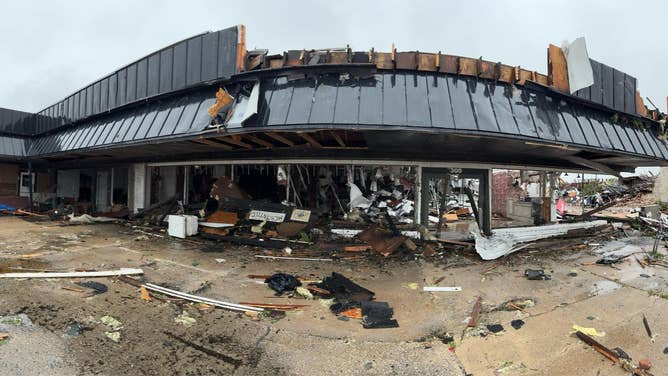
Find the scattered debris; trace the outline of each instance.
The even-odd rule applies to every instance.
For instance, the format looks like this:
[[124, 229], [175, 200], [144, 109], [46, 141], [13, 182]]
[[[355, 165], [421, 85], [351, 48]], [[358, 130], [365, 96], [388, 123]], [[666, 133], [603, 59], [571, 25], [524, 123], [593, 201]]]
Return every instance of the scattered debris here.
[[268, 259], [279, 260], [286, 260], [307, 261], [322, 261], [326, 262], [333, 261], [333, 259], [329, 258], [314, 258], [292, 257], [274, 256], [264, 255], [255, 255], [256, 258]]
[[572, 328], [575, 332], [579, 332], [588, 335], [588, 336], [601, 337], [605, 336], [605, 332], [600, 332], [595, 329], [596, 328], [588, 327], [584, 327], [577, 325], [573, 325]]
[[183, 325], [186, 327], [190, 327], [196, 323], [196, 319], [188, 315], [188, 313], [184, 311], [184, 312], [178, 315], [174, 320], [175, 322]]
[[301, 282], [294, 276], [288, 274], [282, 273], [277, 273], [266, 279], [265, 281], [272, 290], [276, 291], [277, 296], [283, 295], [282, 294], [287, 291], [293, 291], [299, 286], [301, 286]]
[[108, 291], [108, 287], [104, 284], [98, 282], [92, 281], [86, 281], [84, 282], [77, 282], [76, 284], [82, 287], [87, 288], [93, 290], [93, 295], [102, 294]]
[[503, 326], [500, 324], [490, 324], [486, 325], [487, 330], [488, 330], [492, 333], [496, 334], [501, 332], [505, 330]]
[[272, 310], [299, 310], [309, 305], [286, 304], [279, 304], [263, 303], [243, 302], [239, 303], [246, 305], [250, 307], [267, 309]]
[[144, 301], [150, 301], [152, 300], [150, 295], [147, 289], [143, 286], [141, 286], [140, 289], [141, 299]]
[[462, 291], [462, 287], [458, 286], [423, 286], [423, 291], [428, 292], [457, 292]]
[[651, 341], [652, 342], [654, 342], [654, 338], [647, 319], [645, 315], [643, 313], [642, 319], [645, 330], [647, 334]]
[[598, 352], [610, 360], [614, 363], [619, 362], [619, 356], [613, 351], [609, 349], [592, 338], [586, 334], [580, 331], [576, 331], [575, 333], [578, 338], [592, 347]]
[[524, 273], [525, 277], [529, 280], [550, 280], [551, 276], [545, 273], [543, 269], [533, 270], [535, 269], [526, 269]]
[[480, 313], [481, 308], [482, 298], [478, 296], [471, 312], [469, 320], [467, 326], [470, 327], [476, 327], [478, 322], [478, 318]]
[[296, 287], [295, 291], [297, 295], [298, 295], [306, 299], [310, 300], [314, 299], [314, 295], [312, 294], [310, 290], [305, 287]]
[[148, 290], [158, 292], [162, 294], [182, 299], [199, 303], [206, 303], [218, 307], [242, 312], [247, 311], [264, 311], [260, 308], [225, 302], [193, 295], [170, 289], [158, 285], [147, 283], [142, 285]]
[[525, 323], [524, 321], [520, 319], [515, 319], [517, 320], [512, 320], [510, 324], [515, 330], [519, 330]]
[[392, 318], [394, 312], [387, 302], [366, 301], [361, 302], [362, 324], [365, 329], [390, 328], [394, 328], [399, 327], [397, 320], [393, 319]]
[[8, 273], [0, 274], [0, 278], [82, 278], [105, 277], [128, 275], [136, 275], [143, 274], [143, 269], [122, 268], [118, 270], [104, 271], [72, 272], [50, 272], [28, 273]]
[[81, 335], [84, 331], [85, 327], [81, 324], [76, 322], [72, 322], [67, 325], [64, 330], [64, 336], [69, 337], [75, 337]]
[[492, 230], [492, 236], [487, 237], [477, 231], [471, 231], [475, 239], [475, 249], [483, 260], [491, 260], [512, 253], [525, 247], [526, 243], [542, 239], [565, 235], [571, 230], [588, 229], [607, 226], [607, 221], [603, 220], [597, 220], [589, 222], [571, 223], [529, 227], [502, 228]]

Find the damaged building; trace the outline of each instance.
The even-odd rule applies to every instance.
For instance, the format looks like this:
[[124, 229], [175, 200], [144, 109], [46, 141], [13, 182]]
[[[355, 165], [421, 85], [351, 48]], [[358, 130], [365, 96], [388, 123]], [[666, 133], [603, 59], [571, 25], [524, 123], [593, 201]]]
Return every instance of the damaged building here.
[[295, 236], [308, 226], [327, 221], [349, 229], [356, 224], [384, 224], [408, 233], [426, 227], [436, 236], [450, 239], [485, 238], [501, 227], [551, 226], [558, 222], [556, 203], [560, 175], [565, 172], [618, 175], [641, 166], [666, 166], [668, 152], [662, 121], [664, 115], [643, 105], [635, 77], [588, 58], [582, 39], [564, 49], [549, 45], [547, 74], [490, 61], [438, 53], [338, 49], [289, 51], [271, 55], [268, 50], [247, 50], [244, 25], [192, 37], [148, 55], [96, 81], [36, 114], [0, 108], [0, 205], [39, 212], [126, 216], [165, 206], [158, 220], [167, 221], [164, 214], [179, 212], [197, 215], [210, 233], [227, 235], [224, 224], [234, 225], [239, 218], [210, 218], [215, 212], [242, 213], [252, 225], [267, 225], [263, 235]]

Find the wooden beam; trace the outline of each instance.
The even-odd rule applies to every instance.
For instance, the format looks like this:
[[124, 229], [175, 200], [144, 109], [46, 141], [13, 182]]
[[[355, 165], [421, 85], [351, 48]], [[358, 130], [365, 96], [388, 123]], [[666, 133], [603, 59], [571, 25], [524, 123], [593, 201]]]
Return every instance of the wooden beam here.
[[336, 131], [329, 131], [329, 132], [336, 141], [341, 147], [346, 147], [346, 145], [340, 136]]
[[548, 80], [550, 85], [556, 89], [570, 94], [569, 86], [567, 62], [564, 53], [560, 47], [550, 44], [548, 48]]
[[245, 135], [241, 135], [241, 137], [246, 139], [259, 145], [265, 146], [265, 147], [269, 148], [273, 148], [275, 145], [267, 141], [261, 139], [256, 136], [249, 134], [243, 134]]
[[223, 149], [228, 150], [234, 150], [234, 148], [220, 142], [208, 139], [202, 138], [200, 139], [190, 140], [193, 142], [205, 145], [212, 146]]
[[286, 145], [291, 147], [295, 145], [294, 142], [293, 142], [277, 133], [273, 132], [265, 132], [265, 135], [282, 143]]
[[309, 134], [308, 133], [304, 133], [298, 132], [297, 134], [309, 143], [312, 147], [321, 148], [322, 148], [322, 145]]
[[230, 137], [220, 137], [216, 138], [217, 140], [248, 149], [253, 149], [253, 146], [242, 141], [241, 142], [241, 137], [237, 135], [234, 135]]
[[596, 170], [614, 176], [621, 177], [621, 173], [604, 164], [591, 160], [575, 156], [567, 156], [563, 158], [575, 164]]

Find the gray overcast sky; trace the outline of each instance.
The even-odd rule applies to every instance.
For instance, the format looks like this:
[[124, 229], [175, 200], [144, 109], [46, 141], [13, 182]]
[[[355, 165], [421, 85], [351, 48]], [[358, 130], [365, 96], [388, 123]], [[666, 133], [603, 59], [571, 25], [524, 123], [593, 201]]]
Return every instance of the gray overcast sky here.
[[274, 53], [289, 49], [341, 47], [350, 44], [354, 49], [388, 51], [394, 41], [399, 50], [436, 51], [503, 62], [546, 73], [546, 49], [549, 43], [559, 44], [585, 35], [591, 57], [638, 77], [641, 95], [648, 96], [665, 112], [668, 79], [662, 68], [668, 66], [668, 51], [665, 46], [665, 16], [668, 12], [668, 2], [652, 1], [520, 1], [346, 1], [268, 1], [236, 2], [214, 1], [132, 1], [118, 0], [22, 1], [6, 1], [0, 3], [0, 28], [0, 106], [27, 111], [38, 111], [70, 94], [74, 91], [128, 63], [176, 41], [204, 31], [220, 29], [242, 23], [247, 26], [247, 42], [249, 47], [267, 48]]

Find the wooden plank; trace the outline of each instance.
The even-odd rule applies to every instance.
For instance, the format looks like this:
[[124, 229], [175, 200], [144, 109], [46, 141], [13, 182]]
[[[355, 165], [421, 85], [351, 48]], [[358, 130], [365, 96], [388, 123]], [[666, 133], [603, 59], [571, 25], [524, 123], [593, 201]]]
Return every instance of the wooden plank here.
[[439, 71], [443, 73], [447, 73], [456, 74], [458, 73], [458, 57], [451, 55], [441, 55], [439, 59], [440, 63]]
[[420, 71], [438, 71], [437, 62], [437, 54], [429, 53], [418, 53], [418, 65], [417, 69]]
[[228, 150], [234, 150], [234, 148], [225, 144], [208, 139], [203, 138], [201, 139], [190, 140], [194, 142], [205, 145], [212, 146], [223, 149]]
[[[636, 111], [638, 115], [645, 117], [647, 117], [648, 113], [646, 106], [645, 108], [644, 102], [639, 92], [639, 91], [636, 90]], [[667, 105], [668, 103], [668, 96], [667, 98]]]
[[331, 51], [329, 55], [330, 61], [328, 61], [332, 64], [347, 64], [348, 62], [348, 53], [345, 51]]
[[265, 135], [286, 145], [291, 147], [296, 145], [293, 142], [279, 134], [274, 132], [265, 132]]
[[400, 52], [396, 54], [396, 69], [416, 70], [418, 67], [417, 54], [414, 52]]
[[477, 325], [479, 315], [481, 308], [481, 298], [479, 295], [473, 307], [468, 324], [466, 325], [469, 327], [476, 327]]
[[309, 134], [307, 133], [297, 132], [297, 134], [309, 143], [312, 147], [321, 148], [322, 148], [322, 145]]
[[392, 54], [390, 53], [380, 53], [376, 52], [374, 60], [378, 69], [394, 69], [394, 63], [392, 59]]
[[253, 149], [253, 146], [241, 141], [241, 138], [237, 135], [233, 135], [235, 136], [227, 137], [220, 137], [216, 138], [217, 140], [248, 149]]
[[499, 81], [509, 83], [514, 83], [514, 74], [513, 67], [508, 65], [502, 64], [500, 68], [500, 74]]
[[570, 93], [568, 77], [568, 71], [566, 59], [562, 49], [560, 47], [550, 44], [548, 47], [548, 80], [551, 86], [558, 90], [565, 92]]
[[240, 137], [245, 138], [250, 141], [259, 145], [264, 146], [268, 148], [273, 148], [275, 145], [267, 141], [263, 140], [258, 137], [254, 135], [249, 134], [245, 134]]
[[465, 57], [459, 57], [459, 74], [463, 75], [472, 76], [478, 76], [478, 59], [476, 59]]
[[246, 56], [247, 52], [246, 45], [246, 32], [245, 25], [241, 24], [238, 28], [239, 33], [237, 47], [237, 59], [236, 64], [237, 70], [236, 68], [237, 73], [244, 71], [244, 63]]
[[496, 63], [494, 63], [489, 61], [481, 60], [479, 66], [480, 64], [480, 70], [479, 75], [481, 78], [492, 79], [496, 79]]
[[340, 136], [336, 131], [329, 131], [329, 132], [336, 141], [341, 147], [346, 147], [346, 145]]

